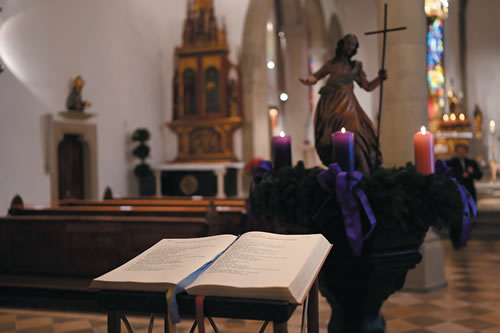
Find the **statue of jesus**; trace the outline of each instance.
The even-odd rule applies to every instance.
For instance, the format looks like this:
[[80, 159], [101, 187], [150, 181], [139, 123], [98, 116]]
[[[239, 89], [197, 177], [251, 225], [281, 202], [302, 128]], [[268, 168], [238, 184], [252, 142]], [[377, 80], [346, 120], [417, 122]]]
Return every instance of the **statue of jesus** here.
[[326, 83], [319, 92], [321, 96], [318, 102], [314, 121], [315, 135], [315, 146], [322, 163], [327, 166], [334, 161], [331, 138], [331, 134], [344, 128], [354, 133], [355, 149], [355, 169], [368, 174], [375, 170], [378, 150], [376, 133], [372, 122], [362, 109], [353, 92], [354, 86], [353, 82], [356, 81], [360, 87], [368, 91], [372, 91], [380, 85], [381, 81], [388, 78], [385, 70], [379, 71], [378, 77], [371, 81], [368, 80], [360, 62], [351, 58], [356, 54], [359, 44], [356, 35], [349, 34], [338, 41], [335, 57], [327, 62], [316, 72], [305, 79], [299, 78], [304, 85], [314, 85], [319, 80], [328, 75], [330, 75]]

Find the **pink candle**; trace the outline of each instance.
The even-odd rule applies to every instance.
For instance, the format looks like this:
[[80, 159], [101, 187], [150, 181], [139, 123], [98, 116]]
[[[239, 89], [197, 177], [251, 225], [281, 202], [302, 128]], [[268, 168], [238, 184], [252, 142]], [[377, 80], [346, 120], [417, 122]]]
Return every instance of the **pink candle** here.
[[416, 133], [414, 137], [415, 162], [416, 170], [424, 174], [431, 174], [435, 172], [434, 145], [434, 139], [432, 133], [426, 131], [426, 127], [422, 126], [421, 131]]
[[338, 163], [342, 170], [347, 172], [349, 171], [353, 171], [355, 167], [354, 148], [354, 133], [350, 131], [346, 131], [343, 127], [341, 131], [337, 131], [332, 134], [333, 160]]
[[292, 162], [291, 161], [291, 136], [285, 136], [284, 132], [280, 132], [280, 136], [276, 136], [272, 137], [272, 151], [274, 166], [275, 169], [279, 169], [283, 167], [291, 167]]

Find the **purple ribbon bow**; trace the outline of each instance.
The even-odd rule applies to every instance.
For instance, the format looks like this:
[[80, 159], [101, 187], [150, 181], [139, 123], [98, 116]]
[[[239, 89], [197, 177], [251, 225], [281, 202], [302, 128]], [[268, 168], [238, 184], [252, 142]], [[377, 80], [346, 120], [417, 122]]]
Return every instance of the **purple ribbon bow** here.
[[266, 222], [260, 217], [256, 216], [253, 210], [251, 205], [253, 198], [253, 193], [254, 187], [260, 183], [266, 176], [272, 172], [272, 162], [265, 160], [260, 160], [254, 172], [253, 181], [250, 187], [248, 205], [247, 210], [247, 214], [250, 221], [253, 226], [256, 230], [267, 230]]
[[258, 164], [254, 173], [253, 180], [254, 184], [257, 185], [269, 174], [272, 172], [272, 163], [269, 161], [265, 160], [261, 160]]
[[[327, 191], [331, 196], [335, 190], [338, 203], [339, 203], [344, 219], [345, 232], [354, 255], [359, 256], [361, 253], [364, 241], [370, 236], [374, 229], [376, 224], [376, 220], [366, 195], [362, 189], [358, 186], [364, 175], [359, 171], [343, 172], [337, 162], [329, 165], [328, 169], [323, 171], [317, 175], [317, 180], [322, 188]], [[363, 238], [361, 220], [358, 198], [361, 203], [370, 222], [370, 230]]]
[[465, 246], [469, 238], [472, 226], [471, 220], [477, 216], [477, 208], [473, 198], [468, 191], [465, 186], [457, 182], [456, 179], [451, 176], [452, 170], [445, 162], [441, 160], [436, 160], [436, 174], [440, 175], [444, 177], [452, 179], [457, 184], [461, 197], [462, 202], [464, 207], [463, 213], [461, 234], [460, 237], [460, 246]]

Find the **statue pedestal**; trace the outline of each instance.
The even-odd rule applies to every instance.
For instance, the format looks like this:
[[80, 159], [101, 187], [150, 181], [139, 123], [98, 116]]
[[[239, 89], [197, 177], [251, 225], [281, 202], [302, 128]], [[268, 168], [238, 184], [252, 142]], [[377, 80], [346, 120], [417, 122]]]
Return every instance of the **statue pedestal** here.
[[409, 248], [401, 251], [394, 251], [388, 250], [381, 252], [366, 253], [361, 256], [339, 255], [330, 255], [327, 259], [323, 268], [320, 283], [320, 289], [332, 308], [331, 318], [328, 327], [328, 333], [344, 333], [348, 332], [365, 333], [385, 333], [385, 321], [380, 310], [385, 300], [391, 295], [402, 288], [408, 271], [412, 269], [421, 260], [421, 256], [417, 248]]
[[60, 110], [59, 115], [65, 119], [76, 120], [86, 120], [90, 118], [95, 116], [95, 113], [84, 112], [74, 111], [61, 111]]
[[420, 247], [420, 252], [423, 257], [422, 261], [416, 265], [416, 268], [408, 272], [403, 290], [405, 291], [426, 292], [447, 286], [444, 273], [444, 250], [441, 244], [439, 236], [430, 228], [423, 243]]

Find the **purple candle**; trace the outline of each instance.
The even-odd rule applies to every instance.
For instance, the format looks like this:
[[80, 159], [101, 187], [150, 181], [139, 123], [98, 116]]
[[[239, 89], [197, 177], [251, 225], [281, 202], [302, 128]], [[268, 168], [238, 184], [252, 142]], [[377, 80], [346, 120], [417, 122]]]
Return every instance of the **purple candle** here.
[[341, 131], [337, 131], [332, 134], [333, 160], [341, 167], [343, 171], [353, 171], [355, 166], [354, 151], [354, 133], [346, 130], [342, 127]]
[[272, 136], [272, 153], [274, 165], [274, 169], [279, 169], [283, 167], [291, 167], [291, 136], [285, 136], [284, 132], [282, 131], [279, 136]]

